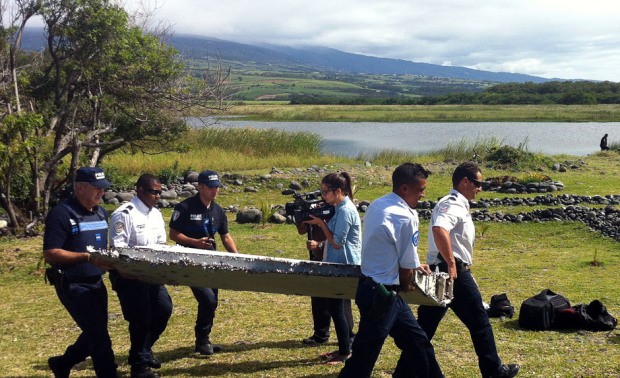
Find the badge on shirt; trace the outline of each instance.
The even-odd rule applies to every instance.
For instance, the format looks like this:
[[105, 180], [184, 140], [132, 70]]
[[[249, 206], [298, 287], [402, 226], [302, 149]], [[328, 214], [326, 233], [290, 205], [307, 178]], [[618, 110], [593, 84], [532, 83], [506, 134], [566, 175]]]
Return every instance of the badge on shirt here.
[[412, 238], [412, 242], [415, 247], [417, 247], [418, 246], [420, 234], [419, 231], [417, 231], [413, 234]]
[[450, 204], [448, 203], [444, 203], [440, 205], [439, 211], [443, 213], [447, 212], [449, 210], [450, 206]]
[[202, 214], [190, 214], [190, 220], [193, 221], [201, 221], [202, 219]]
[[114, 229], [117, 234], [122, 232], [124, 229], [124, 223], [120, 221], [116, 221], [114, 225]]
[[175, 210], [172, 215], [172, 221], [176, 221], [179, 217], [180, 216], [180, 212], [176, 210]]

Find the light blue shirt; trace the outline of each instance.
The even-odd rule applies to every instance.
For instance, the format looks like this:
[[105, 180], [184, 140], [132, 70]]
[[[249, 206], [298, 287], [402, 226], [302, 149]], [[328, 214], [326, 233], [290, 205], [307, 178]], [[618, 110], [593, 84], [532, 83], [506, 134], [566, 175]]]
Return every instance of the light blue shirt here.
[[325, 242], [327, 246], [324, 261], [329, 262], [353, 265], [359, 265], [361, 260], [361, 222], [359, 214], [353, 202], [346, 196], [343, 201], [336, 206], [334, 215], [327, 224], [327, 226], [333, 235], [334, 242], [342, 247], [336, 250], [329, 242]]
[[365, 215], [362, 253], [361, 270], [364, 275], [372, 278], [375, 282], [387, 285], [394, 285], [399, 284], [399, 269], [414, 269], [420, 266], [417, 248], [419, 240], [419, 220], [417, 212], [409, 207], [401, 197], [393, 192], [389, 194], [379, 198], [370, 204]]

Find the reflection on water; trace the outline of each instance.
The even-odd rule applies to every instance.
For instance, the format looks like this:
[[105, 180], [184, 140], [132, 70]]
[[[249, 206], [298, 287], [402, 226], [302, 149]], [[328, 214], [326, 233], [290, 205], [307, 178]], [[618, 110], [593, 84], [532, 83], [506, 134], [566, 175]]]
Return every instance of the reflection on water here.
[[[620, 122], [604, 123], [595, 122], [583, 123], [526, 123], [504, 122], [420, 123], [338, 122], [264, 122], [221, 119], [216, 127], [251, 127], [259, 129], [273, 128], [290, 131], [310, 131], [323, 137], [323, 151], [346, 156], [355, 156], [361, 153], [371, 154], [385, 149], [400, 150], [415, 153], [425, 153], [443, 148], [450, 143], [459, 143], [463, 138], [472, 142], [476, 140], [494, 138], [514, 147], [525, 142], [528, 151], [549, 154], [566, 154], [583, 156], [598, 151], [600, 139], [605, 133], [609, 134], [610, 143], [620, 140]], [[203, 127], [204, 123], [194, 118], [189, 118], [188, 123], [195, 127]]]

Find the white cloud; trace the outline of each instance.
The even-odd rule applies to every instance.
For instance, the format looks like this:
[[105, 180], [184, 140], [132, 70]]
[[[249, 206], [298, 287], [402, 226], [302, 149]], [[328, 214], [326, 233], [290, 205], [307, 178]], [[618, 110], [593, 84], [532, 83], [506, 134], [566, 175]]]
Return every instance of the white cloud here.
[[242, 42], [259, 42], [292, 45], [310, 44], [331, 47], [348, 52], [437, 64], [447, 64], [496, 71], [516, 72], [552, 78], [608, 80], [620, 82], [620, 28], [618, 22], [620, 2], [615, 0], [487, 0], [263, 0], [120, 0], [131, 6], [143, 1], [160, 7], [157, 16], [169, 20], [177, 33], [195, 34]]

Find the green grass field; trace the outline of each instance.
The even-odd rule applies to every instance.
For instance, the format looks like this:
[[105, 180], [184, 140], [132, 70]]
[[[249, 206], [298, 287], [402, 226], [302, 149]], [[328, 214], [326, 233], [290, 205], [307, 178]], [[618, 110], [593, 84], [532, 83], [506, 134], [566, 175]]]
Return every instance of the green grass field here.
[[[196, 313], [196, 303], [188, 288], [169, 286], [175, 308], [169, 325], [154, 351], [163, 362], [160, 376], [177, 377], [217, 376], [222, 377], [329, 377], [338, 375], [339, 367], [320, 365], [319, 354], [336, 348], [335, 332], [329, 344], [319, 347], [304, 347], [300, 341], [312, 333], [309, 298], [250, 292], [222, 291], [212, 339], [224, 347], [224, 352], [206, 358], [193, 354], [193, 325]], [[162, 158], [120, 153], [106, 160], [105, 167], [130, 183], [143, 171], [171, 173], [173, 163], [177, 161], [176, 170], [213, 168], [219, 171], [238, 174], [245, 181], [243, 186], [228, 185], [222, 190], [218, 201], [223, 205], [258, 206], [262, 203], [283, 204], [292, 198], [282, 195], [276, 185], [307, 179], [314, 190], [325, 173], [345, 169], [353, 174], [359, 200], [372, 200], [390, 191], [390, 176], [395, 164], [408, 160], [420, 162], [433, 171], [428, 183], [427, 198], [433, 200], [449, 191], [454, 163], [445, 161], [452, 148], [426, 156], [386, 154], [374, 157], [372, 166], [366, 167], [361, 160], [322, 156], [313, 145], [303, 156], [293, 153], [294, 149], [275, 148], [267, 141], [272, 137], [281, 137], [277, 145], [307, 144], [315, 140], [305, 135], [286, 136], [248, 131], [221, 141], [234, 144], [244, 153], [232, 153], [217, 144], [199, 148], [214, 134], [192, 135], [191, 153], [171, 153]], [[485, 300], [489, 302], [492, 295], [505, 292], [517, 310], [523, 300], [548, 287], [562, 294], [574, 304], [600, 299], [614, 316], [620, 317], [617, 273], [620, 268], [620, 243], [588, 229], [580, 222], [513, 223], [478, 224], [473, 271]], [[42, 238], [0, 237], [0, 325], [0, 377], [48, 377], [47, 358], [60, 353], [78, 336], [78, 329], [57, 299], [52, 287], [44, 283], [40, 263]], [[500, 355], [506, 363], [522, 364], [521, 377], [620, 377], [620, 332], [551, 331], [539, 332], [520, 330], [516, 318], [492, 320]], [[578, 169], [560, 173], [541, 165], [540, 172], [565, 183], [566, 193], [585, 195], [620, 194], [620, 154], [612, 151], [583, 157], [585, 164]], [[304, 259], [306, 255], [303, 239], [292, 225], [239, 225], [230, 216], [230, 228], [241, 253]], [[438, 359], [447, 377], [479, 377], [475, 354], [467, 330], [450, 312], [442, 323], [433, 341]], [[129, 376], [127, 323], [123, 319], [115, 292], [109, 290], [109, 327], [122, 376]], [[388, 338], [375, 368], [373, 377], [389, 377], [400, 352]], [[72, 377], [93, 377], [92, 363], [88, 361], [72, 370]], [[484, 177], [532, 173], [483, 169]], [[262, 178], [274, 165], [284, 171], [266, 180]], [[490, 211], [530, 211], [521, 208], [491, 208]], [[427, 242], [423, 236], [420, 248], [421, 258], [425, 256]], [[578, 160], [569, 156], [554, 156], [551, 161]], [[256, 186], [258, 193], [246, 193], [243, 189], [247, 185]], [[504, 197], [496, 193], [481, 193], [482, 198]], [[420, 229], [424, 237], [427, 233], [428, 223], [423, 221]], [[307, 171], [310, 165], [317, 165], [323, 172]], [[164, 209], [165, 220], [170, 219], [171, 209]]]
[[436, 106], [408, 105], [296, 105], [292, 106], [280, 105], [265, 105], [234, 106], [229, 113], [233, 115], [244, 115], [251, 120], [288, 121], [313, 121], [386, 122], [616, 122], [620, 121], [620, 105], [590, 105], [576, 106], [554, 105], [443, 105]]

